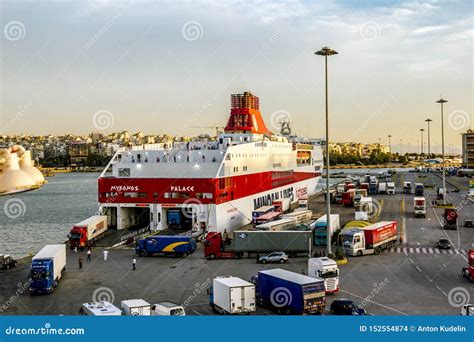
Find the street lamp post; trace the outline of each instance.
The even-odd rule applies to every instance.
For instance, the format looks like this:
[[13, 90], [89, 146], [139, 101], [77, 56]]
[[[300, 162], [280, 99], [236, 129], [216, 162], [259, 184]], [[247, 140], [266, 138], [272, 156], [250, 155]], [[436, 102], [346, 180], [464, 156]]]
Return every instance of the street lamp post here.
[[327, 47], [322, 47], [324, 48], [314, 53], [317, 55], [324, 56], [325, 62], [325, 110], [326, 128], [325, 126], [326, 134], [326, 216], [327, 234], [327, 255], [331, 255], [331, 238], [329, 234], [332, 231], [330, 215], [331, 215], [330, 206], [330, 196], [329, 192], [330, 188], [330, 179], [329, 170], [330, 166], [329, 155], [329, 131], [328, 108], [328, 73], [327, 60], [328, 56], [335, 55], [339, 53]]
[[423, 147], [423, 135], [424, 129], [420, 129], [421, 135], [421, 141], [420, 145], [421, 151], [420, 158], [422, 158], [424, 152]]
[[428, 156], [429, 158], [431, 154], [430, 143], [430, 122], [432, 122], [432, 120], [428, 118], [424, 121], [427, 122], [428, 128], [427, 126], [428, 130], [427, 132], [428, 136]]
[[391, 137], [392, 137], [389, 133], [388, 137], [389, 141], [389, 155], [391, 155]]
[[443, 193], [443, 203], [445, 206], [446, 202], [446, 194], [445, 173], [445, 165], [444, 144], [444, 119], [443, 121], [444, 115], [444, 103], [448, 102], [449, 101], [442, 99], [444, 98], [440, 98], [436, 103], [440, 103], [441, 107], [441, 118], [442, 138], [441, 146], [442, 148], [442, 173]]

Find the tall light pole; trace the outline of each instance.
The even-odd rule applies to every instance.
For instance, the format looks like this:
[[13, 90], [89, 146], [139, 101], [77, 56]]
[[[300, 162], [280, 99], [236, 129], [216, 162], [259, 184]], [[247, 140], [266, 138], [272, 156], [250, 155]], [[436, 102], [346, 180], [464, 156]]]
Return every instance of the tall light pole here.
[[444, 98], [440, 98], [436, 103], [440, 103], [441, 107], [441, 118], [442, 138], [441, 146], [442, 148], [442, 173], [443, 193], [443, 203], [445, 206], [446, 202], [446, 193], [445, 172], [445, 166], [444, 145], [444, 103], [448, 102], [449, 101], [442, 99]]
[[421, 135], [421, 141], [420, 145], [421, 151], [420, 157], [424, 156], [423, 155], [423, 135], [424, 129], [420, 129]]
[[330, 179], [329, 170], [330, 166], [329, 155], [329, 131], [328, 108], [328, 71], [327, 62], [328, 56], [335, 55], [339, 53], [327, 47], [322, 47], [324, 48], [314, 53], [317, 55], [324, 56], [325, 62], [325, 102], [326, 136], [326, 205], [327, 237], [327, 245], [326, 243], [327, 251], [327, 255], [331, 255], [331, 238], [329, 234], [332, 231], [330, 215], [331, 215], [330, 206], [330, 196], [329, 192], [330, 188]]
[[428, 129], [428, 133], [427, 131], [428, 137], [428, 156], [429, 158], [431, 154], [430, 143], [430, 122], [432, 122], [432, 120], [428, 118], [424, 121], [427, 122], [428, 127], [427, 127]]
[[391, 137], [392, 137], [389, 133], [388, 137], [389, 143], [389, 154], [391, 154]]

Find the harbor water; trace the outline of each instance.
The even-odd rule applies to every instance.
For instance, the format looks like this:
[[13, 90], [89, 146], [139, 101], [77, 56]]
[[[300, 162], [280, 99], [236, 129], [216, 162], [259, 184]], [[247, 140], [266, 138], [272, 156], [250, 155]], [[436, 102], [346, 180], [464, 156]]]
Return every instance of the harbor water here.
[[19, 194], [0, 197], [0, 254], [9, 254], [16, 258], [36, 253], [44, 244], [61, 243], [65, 241], [72, 225], [96, 213], [98, 208], [97, 201], [97, 179], [100, 173], [59, 173], [54, 177], [47, 178], [48, 183], [40, 189]]

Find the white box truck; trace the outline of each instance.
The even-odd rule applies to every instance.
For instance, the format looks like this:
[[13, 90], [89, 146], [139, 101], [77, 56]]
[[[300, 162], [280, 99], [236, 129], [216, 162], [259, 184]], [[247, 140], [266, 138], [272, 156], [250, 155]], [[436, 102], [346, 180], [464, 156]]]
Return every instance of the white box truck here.
[[379, 194], [380, 194], [384, 193], [383, 194], [387, 193], [387, 183], [385, 182], [379, 182], [378, 186], [378, 190]]
[[393, 182], [387, 182], [387, 191], [386, 189], [387, 194], [391, 195], [395, 195], [395, 183]]
[[102, 301], [98, 302], [84, 303], [80, 310], [80, 315], [95, 316], [121, 316], [122, 314], [121, 310], [111, 303], [106, 301]]
[[121, 307], [123, 314], [129, 316], [129, 315], [134, 316], [151, 316], [151, 304], [142, 299], [131, 299], [129, 300], [125, 300], [121, 302]]
[[217, 313], [224, 314], [248, 314], [256, 311], [255, 293], [255, 285], [237, 277], [229, 277], [218, 277], [213, 280], [213, 284], [209, 291], [209, 299], [212, 310]]
[[426, 199], [423, 197], [414, 197], [414, 213], [415, 217], [421, 217], [425, 218], [426, 216]]
[[62, 276], [62, 272], [66, 269], [66, 248], [65, 244], [58, 244], [54, 245], [45, 245], [32, 259], [30, 274], [29, 278], [30, 284], [30, 294], [52, 293], [57, 285]]
[[333, 260], [326, 257], [322, 257], [318, 258], [308, 258], [308, 276], [318, 278], [324, 279], [325, 287], [326, 294], [333, 293], [339, 291], [339, 272], [337, 263]]

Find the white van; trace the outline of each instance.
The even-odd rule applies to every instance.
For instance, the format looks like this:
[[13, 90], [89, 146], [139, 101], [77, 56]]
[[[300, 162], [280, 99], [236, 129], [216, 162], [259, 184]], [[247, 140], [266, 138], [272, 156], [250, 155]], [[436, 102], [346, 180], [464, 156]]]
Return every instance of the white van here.
[[152, 316], [185, 316], [185, 310], [182, 306], [169, 302], [160, 302], [162, 303], [157, 303], [153, 305], [152, 304], [151, 310]]

